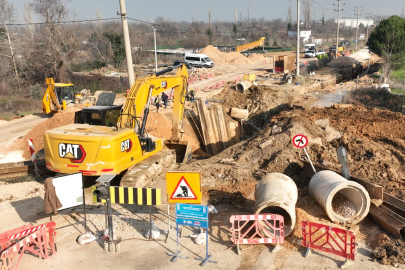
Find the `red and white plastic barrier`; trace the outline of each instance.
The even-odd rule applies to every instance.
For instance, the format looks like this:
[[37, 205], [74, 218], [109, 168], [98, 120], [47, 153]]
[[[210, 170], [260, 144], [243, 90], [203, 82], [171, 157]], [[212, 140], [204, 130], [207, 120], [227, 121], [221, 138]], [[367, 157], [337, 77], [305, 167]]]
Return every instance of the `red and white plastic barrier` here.
[[28, 139], [29, 148], [32, 162], [34, 163], [38, 162], [37, 161], [34, 148], [34, 144], [32, 139]]
[[238, 246], [237, 247], [238, 255], [240, 253], [239, 244], [262, 244], [277, 243], [275, 250], [279, 250], [279, 244], [284, 243], [284, 217], [280, 215], [274, 214], [261, 214], [259, 215], [234, 215], [230, 217], [230, 221], [232, 225], [230, 230], [232, 234], [231, 241]]
[[307, 221], [301, 221], [302, 231], [302, 245], [308, 248], [305, 257], [309, 256], [311, 249], [314, 249], [330, 253], [346, 258], [346, 262], [340, 268], [344, 268], [353, 263], [355, 259], [356, 251], [355, 233], [351, 231], [338, 228], [331, 227], [326, 225]]
[[0, 234], [0, 269], [9, 270], [13, 270], [17, 269], [23, 254], [27, 251], [41, 258], [47, 259], [56, 253], [56, 245], [55, 241], [56, 235], [55, 226], [56, 226], [55, 222], [48, 222], [48, 223], [37, 226], [28, 225]]
[[222, 87], [224, 87], [225, 83], [225, 81], [224, 81], [217, 83], [211, 86], [207, 87], [202, 91], [207, 92], [218, 89]]

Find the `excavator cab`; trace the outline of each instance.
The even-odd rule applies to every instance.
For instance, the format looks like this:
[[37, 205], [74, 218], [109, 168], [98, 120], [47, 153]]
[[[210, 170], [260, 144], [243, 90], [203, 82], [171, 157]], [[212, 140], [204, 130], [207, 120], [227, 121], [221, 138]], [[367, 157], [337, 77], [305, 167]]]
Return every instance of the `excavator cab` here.
[[59, 104], [63, 104], [63, 100], [64, 101], [67, 103], [65, 104], [74, 103], [75, 97], [75, 92], [72, 84], [62, 84], [56, 83], [55, 86], [55, 92], [57, 96]]

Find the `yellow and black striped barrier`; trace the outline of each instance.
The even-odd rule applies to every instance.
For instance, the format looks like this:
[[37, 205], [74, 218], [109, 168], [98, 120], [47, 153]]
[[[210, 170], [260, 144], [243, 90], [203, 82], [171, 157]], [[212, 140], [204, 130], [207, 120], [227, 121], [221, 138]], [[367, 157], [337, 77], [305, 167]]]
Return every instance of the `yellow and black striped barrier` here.
[[[161, 205], [161, 189], [145, 188], [124, 187], [110, 186], [110, 197], [111, 203], [123, 204], [146, 205]], [[94, 203], [99, 202], [107, 202], [98, 198], [94, 193], [94, 192], [98, 186], [92, 186], [93, 200]]]

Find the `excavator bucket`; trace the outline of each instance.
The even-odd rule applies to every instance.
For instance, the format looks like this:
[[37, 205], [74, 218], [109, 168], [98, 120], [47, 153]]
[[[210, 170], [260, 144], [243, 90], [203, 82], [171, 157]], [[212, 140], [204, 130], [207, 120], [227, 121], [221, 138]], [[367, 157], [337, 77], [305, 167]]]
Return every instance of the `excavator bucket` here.
[[172, 149], [175, 150], [176, 156], [176, 163], [180, 163], [184, 164], [190, 161], [192, 157], [192, 150], [190, 145], [189, 142], [185, 141], [176, 142], [169, 140], [165, 140], [165, 145], [168, 149]]

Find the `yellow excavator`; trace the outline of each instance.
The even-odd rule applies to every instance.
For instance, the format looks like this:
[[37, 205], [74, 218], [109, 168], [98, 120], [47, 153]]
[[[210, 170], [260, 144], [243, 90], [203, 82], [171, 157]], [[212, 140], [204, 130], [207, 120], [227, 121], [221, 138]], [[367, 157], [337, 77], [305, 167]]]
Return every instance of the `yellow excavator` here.
[[265, 37], [263, 37], [258, 40], [244, 45], [238, 46], [236, 49], [237, 52], [241, 52], [255, 48], [265, 45], [264, 44]]
[[66, 109], [67, 105], [75, 102], [75, 94], [74, 89], [72, 83], [54, 83], [53, 78], [47, 78], [46, 81], [47, 85], [47, 89], [42, 100], [42, 104], [43, 112], [47, 114], [55, 113], [60, 110]]
[[[148, 77], [138, 78], [132, 86], [127, 96], [124, 106], [95, 106], [86, 108], [76, 114], [75, 123], [44, 132], [44, 144], [46, 167], [50, 170], [66, 174], [81, 172], [85, 175], [92, 176], [98, 176], [106, 173], [119, 174], [145, 159], [154, 155], [163, 149], [163, 139], [155, 138], [146, 134], [146, 125], [151, 98], [173, 88], [174, 95], [173, 102], [174, 102], [171, 140], [165, 140], [166, 147], [176, 150], [176, 157], [177, 161], [185, 162], [191, 159], [191, 149], [188, 142], [181, 141], [182, 133], [182, 123], [184, 112], [185, 97], [187, 90], [187, 81], [188, 75], [186, 66], [182, 64], [161, 71]], [[176, 74], [161, 76], [173, 69], [177, 69]]]

